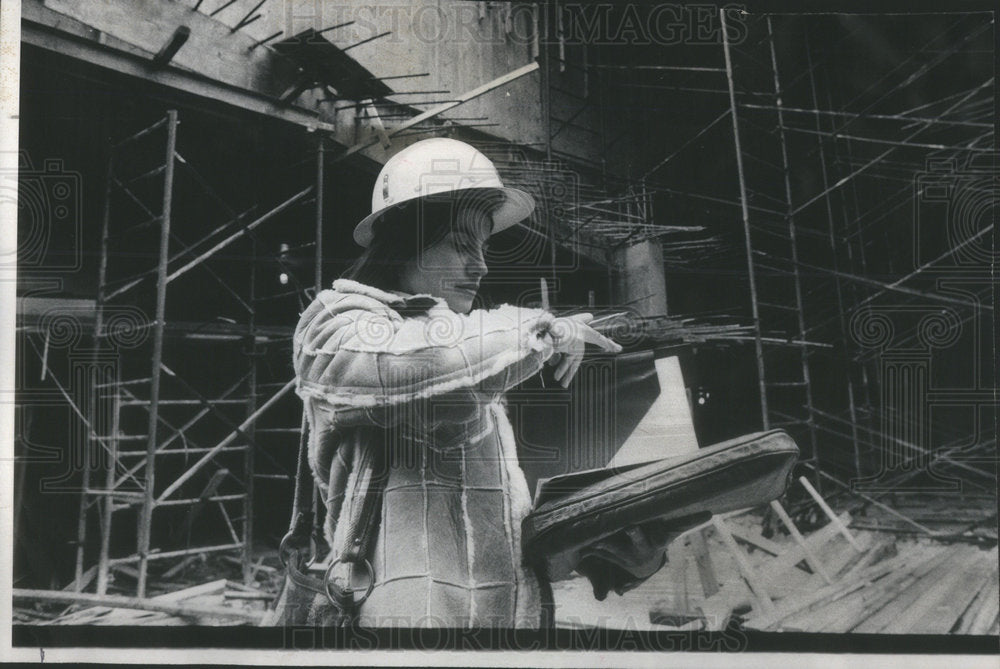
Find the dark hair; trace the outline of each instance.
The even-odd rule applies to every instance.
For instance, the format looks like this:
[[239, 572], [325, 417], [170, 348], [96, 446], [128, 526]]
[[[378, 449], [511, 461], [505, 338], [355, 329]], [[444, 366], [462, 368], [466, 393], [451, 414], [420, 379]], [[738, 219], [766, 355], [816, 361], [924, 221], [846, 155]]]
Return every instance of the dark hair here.
[[458, 206], [480, 207], [489, 212], [496, 208], [499, 196], [494, 191], [480, 190], [468, 190], [453, 194], [410, 201], [388, 211], [373, 224], [373, 240], [362, 254], [341, 276], [385, 291], [399, 290], [402, 270], [409, 261], [418, 257], [419, 253], [444, 239], [453, 229], [457, 219]]

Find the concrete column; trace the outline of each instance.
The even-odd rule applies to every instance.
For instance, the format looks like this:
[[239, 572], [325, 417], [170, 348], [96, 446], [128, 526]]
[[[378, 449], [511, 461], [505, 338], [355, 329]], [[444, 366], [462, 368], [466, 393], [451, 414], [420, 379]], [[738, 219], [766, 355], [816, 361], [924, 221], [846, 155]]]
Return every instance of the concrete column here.
[[612, 255], [614, 271], [614, 287], [613, 303], [625, 306], [642, 316], [667, 315], [667, 299], [662, 250], [657, 240], [647, 240], [631, 246], [615, 250]]

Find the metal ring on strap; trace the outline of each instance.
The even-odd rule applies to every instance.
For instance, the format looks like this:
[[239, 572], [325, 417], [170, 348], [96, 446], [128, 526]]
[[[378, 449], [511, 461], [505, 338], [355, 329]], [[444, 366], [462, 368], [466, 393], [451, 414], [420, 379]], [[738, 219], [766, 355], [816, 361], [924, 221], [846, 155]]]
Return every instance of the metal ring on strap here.
[[[372, 593], [375, 583], [375, 577], [373, 567], [371, 563], [368, 559], [364, 559], [362, 563], [368, 573], [369, 581], [361, 598], [357, 600], [353, 598], [354, 593], [359, 592], [362, 588], [340, 588], [334, 585], [331, 578], [333, 570], [338, 564], [345, 561], [338, 557], [333, 560], [328, 567], [324, 576], [324, 583], [327, 595], [330, 601], [338, 608], [342, 608], [342, 599], [338, 599], [338, 593], [333, 590], [334, 587], [339, 588], [341, 595], [352, 596], [353, 606], [359, 606], [365, 602]], [[360, 564], [357, 562], [350, 562], [351, 565]]]
[[[292, 547], [289, 542], [295, 535], [289, 531], [282, 539], [279, 545], [278, 556], [283, 567], [287, 569], [291, 552], [297, 552], [297, 549]], [[310, 544], [310, 553], [306, 566], [313, 564], [315, 562], [318, 552], [317, 542], [311, 534], [309, 538]]]

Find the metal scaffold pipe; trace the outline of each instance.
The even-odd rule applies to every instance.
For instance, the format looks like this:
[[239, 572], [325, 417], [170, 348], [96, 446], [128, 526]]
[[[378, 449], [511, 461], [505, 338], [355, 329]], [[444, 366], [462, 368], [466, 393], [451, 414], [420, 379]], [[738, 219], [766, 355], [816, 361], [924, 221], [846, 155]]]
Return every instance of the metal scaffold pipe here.
[[750, 222], [739, 130], [733, 73], [725, 14], [725, 8], [720, 8], [719, 12], [730, 104], [730, 114], [732, 123], [740, 191], [740, 202], [745, 239], [745, 246], [755, 339], [754, 338], [763, 429], [768, 429], [769, 425], [763, 356], [763, 347], [761, 339], [760, 321], [755, 274]]

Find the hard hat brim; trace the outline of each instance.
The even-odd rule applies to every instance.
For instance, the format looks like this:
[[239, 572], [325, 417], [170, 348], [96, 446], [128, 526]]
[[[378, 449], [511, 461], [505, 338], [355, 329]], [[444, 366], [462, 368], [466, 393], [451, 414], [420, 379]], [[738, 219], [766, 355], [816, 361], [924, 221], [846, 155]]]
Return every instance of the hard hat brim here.
[[[493, 214], [494, 224], [492, 234], [502, 231], [529, 217], [535, 208], [535, 200], [530, 194], [520, 189], [505, 187], [498, 187], [458, 189], [450, 192], [455, 193], [466, 191], [491, 191], [503, 195], [503, 200]], [[373, 239], [373, 227], [375, 222], [379, 220], [387, 213], [408, 203], [429, 198], [427, 195], [401, 201], [383, 208], [371, 214], [358, 223], [353, 232], [353, 237], [356, 243], [366, 248], [370, 245]]]

